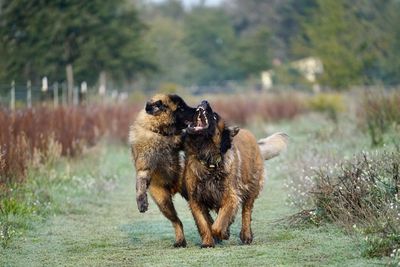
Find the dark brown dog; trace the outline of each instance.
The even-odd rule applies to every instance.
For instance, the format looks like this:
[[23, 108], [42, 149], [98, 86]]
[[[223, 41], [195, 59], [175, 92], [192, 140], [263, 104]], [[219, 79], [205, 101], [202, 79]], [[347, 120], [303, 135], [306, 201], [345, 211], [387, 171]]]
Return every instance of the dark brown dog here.
[[[287, 139], [286, 134], [276, 134], [269, 138], [263, 140], [261, 144], [263, 155], [255, 138], [249, 131], [235, 127], [227, 127], [225, 123], [217, 113], [213, 112], [207, 101], [203, 101], [198, 107], [192, 124], [188, 127], [184, 143], [186, 156], [184, 179], [189, 198], [189, 204], [197, 226], [202, 239], [202, 247], [214, 247], [214, 238], [221, 240], [229, 238], [229, 227], [233, 221], [240, 205], [242, 206], [242, 226], [240, 234], [241, 241], [245, 244], [250, 244], [253, 239], [251, 227], [251, 215], [254, 202], [263, 186], [264, 180], [264, 160], [277, 155], [286, 147]], [[214, 210], [218, 213], [215, 223], [210, 215], [210, 210]], [[269, 151], [270, 146], [273, 151]]]
[[187, 125], [184, 123], [190, 121], [193, 117], [195, 109], [190, 107], [177, 95], [164, 95], [160, 94], [153, 97], [146, 105], [145, 109], [140, 112], [136, 120], [130, 130], [130, 140], [132, 153], [136, 170], [136, 198], [139, 211], [144, 212], [148, 209], [147, 190], [148, 188], [152, 197], [162, 213], [171, 221], [175, 231], [176, 238], [175, 247], [186, 247], [186, 242], [184, 235], [183, 226], [178, 216], [172, 201], [172, 196], [178, 192], [187, 197], [182, 189], [182, 169], [179, 158], [179, 152], [182, 148], [181, 132]]

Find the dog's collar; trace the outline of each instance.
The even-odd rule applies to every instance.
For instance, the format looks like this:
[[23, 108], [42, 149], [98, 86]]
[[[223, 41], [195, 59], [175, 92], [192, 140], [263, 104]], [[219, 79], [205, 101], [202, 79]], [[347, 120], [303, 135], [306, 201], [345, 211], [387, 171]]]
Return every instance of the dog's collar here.
[[211, 169], [215, 169], [215, 168], [219, 167], [219, 166], [222, 161], [222, 159], [221, 155], [218, 155], [215, 159], [215, 160], [210, 159], [208, 160], [200, 159], [199, 157], [199, 162], [204, 166]]

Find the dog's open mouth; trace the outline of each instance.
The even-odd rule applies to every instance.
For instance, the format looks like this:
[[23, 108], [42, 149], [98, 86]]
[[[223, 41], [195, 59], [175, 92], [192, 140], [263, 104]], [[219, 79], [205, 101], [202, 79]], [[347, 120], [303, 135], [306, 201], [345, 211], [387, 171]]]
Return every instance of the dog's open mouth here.
[[194, 115], [194, 120], [189, 126], [190, 129], [194, 131], [199, 131], [207, 129], [209, 126], [209, 122], [207, 118], [205, 109], [201, 106], [199, 106], [196, 110], [195, 117]]

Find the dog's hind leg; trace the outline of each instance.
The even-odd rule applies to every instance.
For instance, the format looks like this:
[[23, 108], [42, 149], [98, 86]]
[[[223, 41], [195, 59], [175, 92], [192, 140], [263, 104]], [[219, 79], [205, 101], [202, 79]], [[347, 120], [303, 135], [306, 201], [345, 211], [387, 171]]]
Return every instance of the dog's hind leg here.
[[166, 217], [171, 221], [175, 231], [176, 241], [174, 245], [176, 247], [186, 247], [186, 242], [184, 234], [183, 226], [181, 221], [178, 217], [177, 213], [172, 201], [172, 197], [170, 192], [165, 188], [161, 186], [154, 185], [150, 185], [149, 190], [154, 200], [165, 217]]
[[240, 238], [243, 244], [249, 244], [252, 242], [253, 238], [253, 234], [251, 228], [251, 216], [255, 198], [249, 198], [244, 201], [242, 205], [242, 226], [240, 234]]

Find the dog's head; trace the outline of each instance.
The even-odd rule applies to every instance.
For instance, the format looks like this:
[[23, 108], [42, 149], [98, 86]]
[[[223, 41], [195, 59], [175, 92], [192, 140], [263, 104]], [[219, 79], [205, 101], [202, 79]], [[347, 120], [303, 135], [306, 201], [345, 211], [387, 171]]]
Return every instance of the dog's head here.
[[240, 129], [237, 127], [228, 127], [225, 122], [217, 113], [213, 111], [209, 103], [204, 100], [198, 106], [191, 122], [188, 127], [186, 131], [188, 136], [195, 142], [202, 144], [206, 144], [211, 141], [213, 145], [220, 150], [223, 155], [227, 150], [231, 148], [232, 144], [233, 137], [237, 135]]
[[152, 117], [152, 121], [154, 122], [155, 126], [159, 127], [170, 126], [179, 131], [183, 130], [189, 123], [194, 115], [196, 109], [188, 106], [180, 96], [173, 94], [157, 94], [150, 99], [146, 104], [145, 109], [146, 114]]

